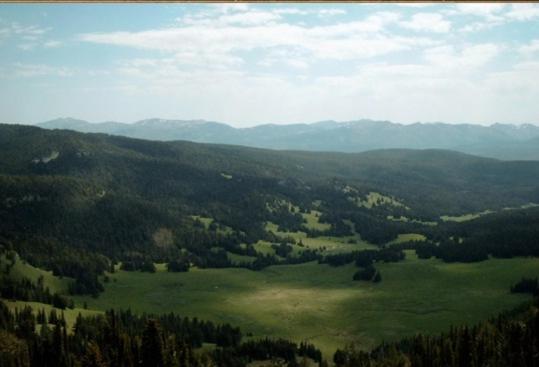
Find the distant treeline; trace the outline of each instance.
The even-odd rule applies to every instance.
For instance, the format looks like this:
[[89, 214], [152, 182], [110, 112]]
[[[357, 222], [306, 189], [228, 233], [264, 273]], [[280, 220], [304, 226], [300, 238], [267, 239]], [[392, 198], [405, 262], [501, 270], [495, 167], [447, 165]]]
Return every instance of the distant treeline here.
[[435, 257], [447, 262], [474, 262], [486, 260], [491, 256], [498, 258], [508, 258], [523, 256], [539, 257], [539, 207], [523, 210], [507, 210], [499, 213], [486, 215], [476, 219], [460, 223], [449, 223], [430, 228], [426, 228], [421, 232], [429, 238], [425, 241], [413, 241], [390, 246], [395, 249], [415, 249], [419, 258], [425, 259]]

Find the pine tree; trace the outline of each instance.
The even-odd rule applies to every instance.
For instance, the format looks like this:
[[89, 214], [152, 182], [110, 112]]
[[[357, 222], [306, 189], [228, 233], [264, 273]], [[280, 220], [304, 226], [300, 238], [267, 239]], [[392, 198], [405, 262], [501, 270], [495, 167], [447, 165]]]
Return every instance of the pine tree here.
[[142, 337], [142, 343], [141, 347], [142, 351], [142, 366], [147, 367], [163, 367], [164, 365], [163, 352], [161, 336], [157, 322], [154, 320], [148, 320], [147, 324]]
[[92, 341], [87, 344], [85, 353], [81, 361], [81, 367], [106, 367], [105, 363], [102, 356], [101, 351], [97, 343]]

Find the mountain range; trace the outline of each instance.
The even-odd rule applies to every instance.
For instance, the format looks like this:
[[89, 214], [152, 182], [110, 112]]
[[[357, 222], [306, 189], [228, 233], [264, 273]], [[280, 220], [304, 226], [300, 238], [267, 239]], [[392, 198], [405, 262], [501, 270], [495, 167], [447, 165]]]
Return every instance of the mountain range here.
[[143, 139], [163, 141], [186, 140], [195, 142], [239, 145], [280, 150], [329, 151], [342, 152], [361, 152], [377, 149], [443, 149], [505, 160], [539, 160], [539, 126], [529, 124], [515, 125], [498, 123], [488, 126], [470, 124], [418, 123], [406, 125], [384, 121], [362, 120], [343, 122], [325, 121], [308, 124], [294, 124], [284, 125], [268, 124], [247, 128], [235, 128], [224, 123], [201, 120], [180, 120], [148, 119], [130, 123], [110, 122], [92, 123], [71, 118], [61, 118], [37, 124], [39, 127], [50, 129], [67, 129], [82, 132], [103, 133]]

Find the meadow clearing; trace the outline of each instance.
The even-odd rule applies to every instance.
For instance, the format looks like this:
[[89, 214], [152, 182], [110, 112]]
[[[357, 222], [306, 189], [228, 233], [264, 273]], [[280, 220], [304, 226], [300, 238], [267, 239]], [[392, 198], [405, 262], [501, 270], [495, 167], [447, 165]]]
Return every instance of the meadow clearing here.
[[182, 315], [230, 323], [241, 327], [244, 335], [255, 337], [283, 337], [298, 341], [307, 340], [317, 345], [328, 356], [337, 348], [353, 342], [364, 348], [369, 348], [383, 340], [394, 340], [419, 332], [433, 333], [446, 330], [452, 325], [475, 322], [511, 308], [528, 299], [525, 295], [509, 294], [509, 287], [523, 276], [534, 277], [539, 276], [539, 259], [524, 258], [496, 259], [470, 264], [447, 264], [435, 259], [418, 260], [413, 251], [407, 251], [407, 259], [399, 263], [377, 264], [383, 279], [379, 284], [352, 281], [355, 266], [332, 267], [315, 263], [272, 266], [260, 271], [233, 268], [221, 269], [192, 269], [186, 273], [168, 273], [162, 265], [154, 274], [135, 272], [116, 271], [105, 286], [106, 290], [98, 298], [86, 297], [74, 297], [79, 308], [85, 301], [89, 309], [130, 308], [137, 312], [163, 313], [173, 311]]

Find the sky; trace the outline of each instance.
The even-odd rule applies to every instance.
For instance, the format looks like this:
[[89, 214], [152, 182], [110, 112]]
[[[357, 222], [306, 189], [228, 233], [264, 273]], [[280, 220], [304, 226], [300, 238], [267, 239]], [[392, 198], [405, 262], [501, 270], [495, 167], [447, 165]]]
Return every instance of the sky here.
[[0, 122], [35, 123], [61, 117], [75, 117], [93, 122], [106, 121], [132, 122], [148, 118], [199, 119], [224, 122], [238, 128], [265, 123], [283, 124], [329, 120], [347, 121], [365, 118], [405, 123], [425, 122], [472, 123], [487, 125], [497, 122], [539, 124], [539, 4], [235, 4], [0, 4]]

